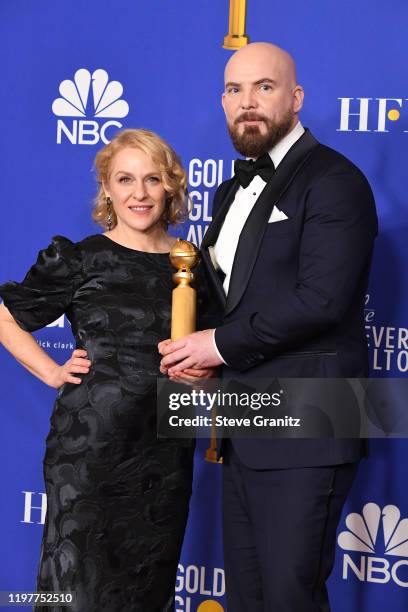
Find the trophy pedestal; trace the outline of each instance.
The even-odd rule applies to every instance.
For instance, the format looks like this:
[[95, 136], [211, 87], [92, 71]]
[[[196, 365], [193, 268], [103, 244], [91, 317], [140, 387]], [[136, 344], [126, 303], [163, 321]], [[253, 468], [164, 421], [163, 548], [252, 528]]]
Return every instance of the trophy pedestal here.
[[[196, 317], [196, 291], [186, 283], [181, 282], [172, 292], [172, 310], [171, 333], [171, 339], [174, 341], [187, 335], [195, 331]], [[181, 274], [187, 274], [187, 272], [178, 272], [179, 278]]]
[[209, 462], [216, 463], [223, 463], [223, 461], [222, 457], [218, 458], [217, 457], [217, 449], [210, 446], [206, 451], [205, 456], [205, 460]]
[[238, 50], [249, 43], [249, 37], [246, 35], [239, 35], [229, 34], [224, 37], [223, 48], [229, 50]]

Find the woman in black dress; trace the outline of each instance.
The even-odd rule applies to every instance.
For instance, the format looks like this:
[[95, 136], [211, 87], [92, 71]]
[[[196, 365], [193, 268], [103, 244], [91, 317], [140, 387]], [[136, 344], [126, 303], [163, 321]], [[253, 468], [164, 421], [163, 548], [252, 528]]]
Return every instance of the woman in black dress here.
[[[172, 273], [168, 253], [175, 240], [167, 232], [167, 225], [185, 217], [186, 176], [174, 151], [159, 136], [144, 130], [124, 130], [96, 156], [96, 165], [100, 187], [93, 216], [108, 232], [90, 236], [76, 244], [58, 235], [40, 255], [22, 283], [10, 282], [0, 287], [4, 303], [0, 308], [0, 340], [26, 368], [48, 384], [59, 389], [46, 442], [44, 472], [48, 504], [37, 587], [38, 591], [74, 591], [77, 599], [70, 609], [79, 612], [162, 612], [173, 609], [175, 578], [188, 512], [192, 478], [193, 444], [190, 440], [156, 440], [156, 380], [159, 370], [158, 342], [169, 337]], [[78, 349], [64, 366], [57, 365], [37, 344], [30, 333], [57, 319], [64, 312], [69, 318]], [[53, 611], [67, 609], [56, 606]]]

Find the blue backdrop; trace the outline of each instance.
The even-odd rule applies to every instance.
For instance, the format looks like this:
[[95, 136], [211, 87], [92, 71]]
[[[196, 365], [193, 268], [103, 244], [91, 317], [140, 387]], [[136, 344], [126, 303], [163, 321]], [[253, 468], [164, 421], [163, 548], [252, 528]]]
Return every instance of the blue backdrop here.
[[[1, 146], [1, 235], [0, 280], [21, 279], [37, 254], [58, 233], [75, 240], [99, 231], [90, 221], [91, 201], [95, 192], [93, 160], [97, 151], [120, 127], [144, 127], [158, 132], [172, 143], [188, 169], [193, 211], [181, 235], [199, 243], [211, 218], [211, 196], [218, 183], [231, 176], [231, 163], [235, 156], [227, 134], [220, 99], [223, 86], [223, 68], [232, 51], [222, 48], [230, 11], [228, 0], [214, 2], [117, 0], [88, 0], [84, 3], [18, 0], [2, 0], [0, 7], [0, 45], [2, 61], [2, 84], [0, 96]], [[406, 27], [408, 9], [405, 0], [396, 0], [391, 4], [371, 0], [305, 1], [247, 0], [246, 31], [252, 41], [269, 40], [289, 50], [297, 60], [299, 80], [306, 92], [302, 121], [318, 139], [344, 153], [362, 169], [374, 188], [382, 230], [377, 242], [365, 314], [373, 376], [407, 376], [408, 368], [407, 202], [405, 180], [408, 110], [404, 61], [408, 54]], [[335, 568], [329, 583], [333, 612], [406, 612], [408, 606], [408, 494], [406, 484], [407, 440], [371, 442], [371, 458], [363, 463], [340, 524]], [[30, 590], [34, 588], [45, 504], [41, 464], [54, 394], [27, 373], [1, 349], [2, 426], [0, 433], [2, 476], [0, 590]], [[194, 495], [176, 589], [178, 612], [221, 612], [226, 609], [220, 526], [220, 466], [203, 464], [203, 443], [197, 451]], [[55, 359], [63, 363], [73, 349], [69, 325], [64, 317], [35, 335]]]

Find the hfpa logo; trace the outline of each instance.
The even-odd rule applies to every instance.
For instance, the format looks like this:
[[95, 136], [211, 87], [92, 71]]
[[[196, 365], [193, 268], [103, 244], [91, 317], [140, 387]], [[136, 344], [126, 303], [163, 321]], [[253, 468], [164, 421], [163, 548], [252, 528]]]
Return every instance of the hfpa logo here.
[[86, 120], [85, 116], [89, 115], [88, 104], [89, 95], [92, 87], [93, 116], [95, 119], [116, 118], [126, 117], [129, 111], [128, 103], [122, 99], [123, 87], [119, 81], [109, 81], [108, 73], [102, 69], [95, 70], [92, 74], [85, 68], [75, 71], [74, 80], [66, 80], [62, 81], [59, 88], [60, 98], [55, 99], [52, 105], [52, 112], [59, 117], [77, 117], [85, 119], [73, 119], [68, 122], [58, 118], [57, 127], [57, 143], [61, 144], [63, 135], [71, 144], [97, 144], [100, 139], [106, 144], [109, 142], [106, 133], [110, 127], [121, 128], [123, 124], [114, 120], [106, 121], [100, 125], [97, 120]]
[[[382, 133], [389, 132], [391, 126], [401, 118], [401, 110], [406, 99], [398, 98], [352, 98], [344, 97], [339, 99], [341, 103], [340, 114], [340, 126], [336, 131], [351, 132], [378, 132]], [[408, 133], [408, 128], [402, 131]]]
[[22, 491], [24, 498], [24, 506], [23, 519], [19, 522], [31, 524], [34, 523], [42, 525], [45, 523], [47, 508], [47, 500], [46, 493], [38, 493], [31, 491]]
[[361, 553], [352, 557], [348, 554], [343, 555], [343, 580], [348, 578], [349, 570], [361, 581], [376, 583], [387, 583], [391, 580], [401, 587], [408, 587], [408, 518], [401, 519], [400, 509], [393, 505], [387, 505], [381, 510], [376, 503], [367, 503], [362, 510], [362, 514], [352, 513], [348, 515], [345, 522], [348, 530], [341, 532], [338, 538], [338, 544], [344, 550]]

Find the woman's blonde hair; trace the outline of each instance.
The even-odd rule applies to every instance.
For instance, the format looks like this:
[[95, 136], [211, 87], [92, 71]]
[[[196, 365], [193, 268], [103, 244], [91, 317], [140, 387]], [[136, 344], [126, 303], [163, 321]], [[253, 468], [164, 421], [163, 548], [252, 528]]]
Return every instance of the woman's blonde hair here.
[[[119, 151], [128, 147], [138, 149], [151, 156], [152, 160], [158, 167], [163, 185], [167, 195], [166, 200], [166, 205], [162, 220], [165, 227], [184, 221], [188, 214], [187, 178], [178, 156], [169, 144], [154, 132], [142, 129], [127, 129], [117, 133], [110, 143], [100, 150], [96, 156], [94, 164], [97, 171], [98, 192], [94, 202], [92, 217], [95, 222], [106, 229], [108, 228], [108, 209], [103, 184], [107, 184], [109, 179], [112, 160]], [[113, 207], [111, 207], [111, 230], [117, 225], [117, 218]]]

